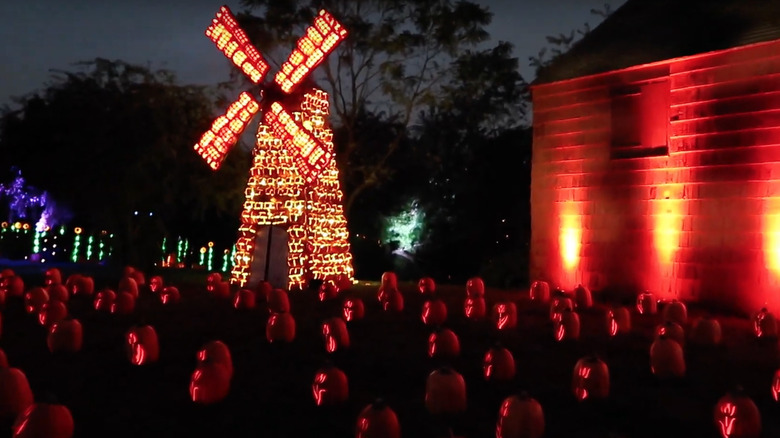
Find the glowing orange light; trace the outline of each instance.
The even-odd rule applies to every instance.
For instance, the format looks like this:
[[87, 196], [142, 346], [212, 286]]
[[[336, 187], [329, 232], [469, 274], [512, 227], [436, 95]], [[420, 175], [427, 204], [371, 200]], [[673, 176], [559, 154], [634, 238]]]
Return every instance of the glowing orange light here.
[[659, 260], [663, 266], [669, 265], [673, 261], [674, 255], [679, 247], [679, 238], [682, 227], [682, 215], [680, 214], [681, 202], [678, 192], [680, 187], [675, 186], [663, 191], [663, 198], [654, 203], [654, 215], [655, 219], [654, 232], [654, 241]]
[[591, 368], [587, 366], [582, 366], [578, 371], [578, 376], [579, 382], [575, 390], [575, 396], [581, 401], [586, 399], [589, 395], [587, 390], [585, 387], [585, 382], [589, 377], [591, 372]]
[[312, 386], [313, 395], [315, 399], [317, 406], [321, 406], [323, 401], [323, 394], [328, 390], [321, 386], [327, 381], [327, 375], [321, 372], [316, 375], [314, 383]]
[[250, 78], [253, 83], [259, 84], [267, 73], [270, 67], [250, 41], [239, 25], [228, 7], [223, 6], [212, 21], [211, 25], [206, 29], [206, 34], [229, 59]]
[[615, 313], [610, 310], [608, 313], [609, 323], [609, 330], [610, 336], [616, 336], [618, 332], [619, 327], [617, 322], [615, 319], [614, 314]]
[[562, 207], [560, 218], [559, 243], [560, 253], [566, 277], [566, 281], [571, 282], [575, 281], [573, 274], [576, 270], [579, 264], [582, 239], [582, 231], [581, 216], [572, 202], [566, 202]]
[[718, 421], [723, 438], [729, 438], [733, 431], [736, 420], [735, 413], [736, 415], [736, 405], [727, 402], [722, 405], [720, 409], [722, 416]]
[[773, 398], [776, 402], [780, 400], [780, 370], [778, 370], [775, 374], [773, 380], [771, 390], [772, 388], [772, 394]]
[[498, 318], [497, 327], [500, 331], [507, 325], [510, 316], [507, 310], [507, 306], [504, 304], [499, 304], [497, 308], [498, 314]]
[[554, 324], [556, 324], [557, 328], [556, 327], [555, 337], [557, 341], [561, 341], [564, 339], [565, 333], [565, 327], [563, 323], [559, 321], [558, 321]]
[[272, 128], [276, 137], [282, 139], [284, 145], [294, 158], [296, 166], [307, 182], [311, 183], [328, 164], [332, 158], [332, 154], [325, 150], [321, 144], [311, 134], [301, 127], [289, 113], [277, 102], [272, 102], [270, 110], [265, 113], [265, 123]]
[[765, 201], [769, 204], [764, 209], [769, 213], [763, 214], [763, 247], [767, 268], [774, 272], [776, 275], [780, 275], [780, 198], [772, 198]]
[[236, 101], [230, 104], [225, 114], [214, 120], [210, 129], [205, 132], [194, 148], [206, 161], [213, 170], [219, 169], [227, 154], [236, 143], [241, 134], [251, 119], [259, 111], [260, 105], [248, 92], [242, 92]]
[[485, 378], [489, 378], [492, 374], [493, 363], [492, 365], [493, 357], [492, 352], [488, 352], [485, 358], [484, 365], [483, 364], [484, 372], [484, 376]]
[[428, 342], [428, 353], [429, 357], [434, 357], [434, 356], [436, 352], [437, 334], [436, 333], [432, 333], [429, 337]]
[[132, 350], [132, 355], [131, 362], [136, 365], [140, 365], [144, 364], [145, 358], [145, 351], [143, 345], [139, 341], [138, 336], [134, 333], [128, 333], [127, 341], [130, 346]]

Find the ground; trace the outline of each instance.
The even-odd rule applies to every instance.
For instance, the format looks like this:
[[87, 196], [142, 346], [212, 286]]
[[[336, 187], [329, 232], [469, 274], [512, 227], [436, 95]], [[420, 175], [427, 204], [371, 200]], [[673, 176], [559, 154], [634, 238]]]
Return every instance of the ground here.
[[[367, 307], [365, 321], [349, 323], [352, 348], [330, 355], [325, 352], [319, 326], [324, 318], [340, 314], [340, 302], [319, 303], [314, 292], [291, 293], [291, 308], [297, 322], [297, 338], [289, 345], [269, 344], [265, 337], [266, 309], [263, 305], [252, 311], [235, 311], [229, 301], [216, 299], [206, 292], [203, 275], [190, 284], [169, 274], [169, 280], [177, 282], [184, 299], [177, 305], [163, 306], [154, 294], [143, 289], [135, 314], [126, 317], [93, 311], [90, 300], [73, 297], [68, 309], [84, 326], [84, 349], [75, 355], [53, 355], [46, 349], [46, 330], [22, 309], [21, 299], [6, 301], [0, 345], [12, 365], [25, 371], [35, 394], [52, 393], [73, 412], [77, 436], [143, 437], [206, 437], [353, 437], [355, 421], [360, 410], [379, 395], [397, 412], [404, 437], [445, 437], [447, 425], [458, 435], [471, 438], [492, 437], [501, 399], [525, 389], [543, 405], [549, 437], [720, 437], [713, 421], [713, 409], [719, 397], [740, 383], [761, 409], [765, 437], [780, 437], [780, 406], [773, 401], [770, 390], [772, 376], [779, 363], [776, 343], [752, 339], [748, 320], [719, 315], [724, 331], [724, 345], [713, 349], [686, 345], [687, 377], [676, 382], [659, 382], [649, 370], [649, 348], [657, 318], [632, 314], [634, 328], [630, 335], [611, 339], [604, 334], [604, 304], [582, 313], [583, 333], [579, 341], [555, 342], [546, 307], [534, 305], [523, 291], [487, 290], [488, 305], [507, 297], [517, 301], [520, 316], [517, 330], [498, 334], [488, 322], [472, 322], [463, 317], [464, 286], [440, 286], [438, 293], [448, 305], [450, 315], [446, 325], [460, 336], [462, 356], [446, 362], [465, 377], [468, 389], [468, 412], [453, 419], [433, 418], [424, 408], [425, 380], [430, 372], [445, 362], [426, 356], [428, 328], [419, 320], [423, 300], [412, 283], [400, 285], [406, 301], [403, 314], [384, 313], [375, 299], [377, 284], [356, 286], [349, 294], [363, 297]], [[235, 370], [230, 394], [223, 402], [212, 406], [199, 406], [189, 401], [188, 386], [199, 346], [212, 339], [222, 339], [231, 349]], [[608, 401], [579, 404], [571, 393], [571, 372], [579, 357], [595, 352], [609, 365], [612, 385]], [[350, 399], [340, 407], [315, 407], [310, 387], [315, 372], [328, 358], [349, 377]], [[122, 338], [129, 327], [142, 322], [156, 327], [161, 344], [160, 362], [146, 366], [132, 366], [125, 355]], [[513, 352], [517, 365], [517, 378], [509, 384], [486, 383], [481, 376], [483, 355], [498, 339]], [[119, 277], [97, 278], [97, 287], [115, 287]], [[27, 286], [42, 284], [40, 274], [25, 277]], [[702, 309], [690, 309], [693, 317], [706, 312]], [[2, 433], [11, 435], [7, 424]]]

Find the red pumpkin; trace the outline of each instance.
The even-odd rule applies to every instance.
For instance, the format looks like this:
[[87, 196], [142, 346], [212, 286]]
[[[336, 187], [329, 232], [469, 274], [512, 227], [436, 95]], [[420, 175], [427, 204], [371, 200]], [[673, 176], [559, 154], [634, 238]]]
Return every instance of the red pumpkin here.
[[69, 299], [69, 294], [68, 290], [66, 286], [61, 284], [53, 284], [47, 287], [47, 292], [49, 295], [50, 300], [54, 300], [58, 301], [67, 302]]
[[44, 278], [44, 284], [47, 286], [54, 284], [62, 284], [61, 277], [61, 271], [57, 268], [51, 268], [45, 271]]
[[40, 324], [48, 328], [52, 324], [60, 321], [66, 318], [68, 314], [67, 308], [63, 302], [59, 301], [51, 301], [44, 304], [41, 309], [38, 315], [38, 319]]
[[15, 421], [13, 428], [13, 438], [71, 438], [74, 433], [74, 424], [72, 416], [68, 408], [60, 404], [36, 403], [29, 406]]
[[466, 286], [466, 291], [467, 297], [478, 298], [483, 298], [485, 293], [485, 288], [483, 280], [479, 277], [473, 277], [467, 281]]
[[397, 288], [382, 285], [377, 292], [377, 300], [380, 304], [384, 305], [389, 298], [390, 294], [397, 290]]
[[609, 336], [615, 336], [619, 334], [626, 334], [630, 332], [631, 328], [631, 322], [630, 313], [626, 307], [617, 307], [606, 312], [606, 323], [605, 325]]
[[551, 299], [550, 308], [550, 319], [554, 321], [560, 317], [559, 314], [563, 313], [567, 309], [573, 312], [574, 308], [574, 303], [572, 299], [566, 296], [561, 293], [556, 293], [554, 297]]
[[233, 304], [236, 309], [242, 310], [247, 310], [254, 309], [256, 305], [256, 296], [254, 292], [248, 289], [242, 289], [235, 293]]
[[606, 364], [595, 356], [588, 356], [578, 361], [574, 368], [572, 378], [572, 390], [577, 400], [582, 401], [589, 399], [602, 399], [608, 397], [610, 386], [610, 377], [608, 368]]
[[593, 303], [591, 291], [587, 288], [580, 284], [574, 289], [574, 296], [575, 304], [577, 309], [586, 309], [592, 307]]
[[65, 285], [69, 293], [75, 293], [76, 286], [80, 280], [82, 276], [81, 274], [75, 273], [68, 276], [65, 282]]
[[4, 283], [2, 282], [16, 275], [14, 271], [13, 270], [9, 268], [5, 268], [0, 271], [0, 285], [1, 287]]
[[364, 304], [362, 300], [358, 298], [350, 298], [344, 301], [343, 309], [343, 313], [344, 319], [348, 322], [358, 320], [363, 318], [365, 314], [365, 309]]
[[128, 265], [129, 266], [125, 266], [123, 269], [122, 277], [128, 277], [132, 275], [136, 268]]
[[49, 296], [47, 292], [42, 288], [33, 288], [25, 293], [24, 297], [25, 303], [25, 308], [28, 313], [39, 313], [45, 303], [49, 302]]
[[721, 327], [717, 319], [711, 318], [702, 318], [697, 320], [691, 332], [691, 341], [700, 345], [714, 346], [720, 344], [722, 337]]
[[389, 271], [383, 273], [381, 277], [381, 281], [380, 285], [383, 287], [388, 287], [392, 289], [397, 289], [397, 278], [396, 273]]
[[272, 313], [267, 321], [266, 330], [266, 337], [269, 342], [291, 342], [294, 340], [296, 327], [295, 321], [291, 314], [287, 313]]
[[645, 315], [655, 315], [657, 312], [657, 305], [658, 301], [654, 294], [648, 291], [638, 295], [636, 304], [637, 310], [640, 314]]
[[516, 327], [517, 323], [517, 311], [515, 303], [511, 302], [500, 302], [495, 304], [494, 303], [492, 314], [493, 323], [498, 330], [508, 330]]
[[76, 295], [80, 295], [91, 296], [94, 292], [94, 279], [89, 276], [80, 275], [77, 280], [71, 289], [69, 289], [72, 294]]
[[723, 438], [760, 438], [762, 429], [761, 416], [759, 410], [753, 401], [739, 388], [738, 389], [722, 397], [715, 406], [714, 413], [714, 421], [717, 429]]
[[131, 294], [135, 298], [139, 297], [138, 286], [134, 278], [128, 276], [121, 278], [117, 290], [118, 293], [127, 292]]
[[125, 339], [126, 353], [132, 365], [143, 365], [156, 362], [159, 357], [159, 344], [157, 335], [155, 329], [150, 325], [132, 327], [127, 333]]
[[128, 291], [124, 291], [117, 294], [115, 302], [111, 304], [110, 311], [112, 313], [125, 315], [130, 314], [134, 311], [136, 298]]
[[180, 292], [177, 287], [172, 286], [168, 286], [163, 288], [159, 296], [162, 304], [172, 304], [180, 302], [181, 296]]
[[157, 293], [162, 291], [164, 286], [164, 281], [162, 277], [160, 276], [153, 276], [150, 280], [150, 291], [154, 293]]
[[260, 281], [256, 288], [256, 299], [265, 302], [269, 301], [269, 297], [273, 289], [272, 285], [266, 281]]
[[223, 364], [215, 362], [205, 362], [198, 365], [191, 377], [189, 388], [190, 397], [193, 402], [201, 404], [211, 404], [221, 401], [228, 395], [230, 387], [230, 376], [227, 370]]
[[130, 277], [134, 279], [138, 287], [143, 287], [146, 283], [145, 276], [143, 272], [139, 270], [135, 269], [130, 275]]
[[435, 281], [430, 277], [422, 277], [418, 282], [418, 289], [422, 295], [431, 295], [435, 293], [436, 289]]
[[213, 272], [208, 275], [206, 281], [206, 288], [208, 292], [213, 292], [215, 288], [218, 283], [222, 282], [222, 275], [218, 272]]
[[447, 320], [447, 307], [443, 300], [436, 299], [428, 300], [423, 303], [422, 313], [421, 318], [424, 324], [428, 325], [437, 326], [441, 325]]
[[685, 334], [684, 330], [682, 326], [674, 322], [670, 321], [666, 321], [666, 322], [656, 327], [656, 339], [661, 336], [664, 335], [669, 338], [674, 340], [681, 346], [685, 346]]
[[579, 339], [580, 333], [580, 321], [579, 316], [576, 312], [566, 309], [565, 311], [559, 314], [560, 315], [553, 323], [554, 336], [557, 341], [570, 340], [575, 340]]
[[684, 358], [683, 350], [678, 342], [664, 335], [655, 340], [651, 346], [650, 351], [651, 372], [659, 378], [664, 379], [675, 377], [683, 377], [686, 370], [686, 366]]
[[499, 346], [493, 346], [486, 354], [483, 361], [483, 375], [486, 381], [508, 381], [514, 378], [516, 372], [515, 363], [512, 353], [506, 348]]
[[397, 416], [393, 410], [387, 406], [383, 400], [379, 399], [364, 408], [359, 415], [356, 424], [356, 438], [401, 438], [400, 427]]
[[[773, 398], [776, 402], [780, 401], [780, 368], [775, 373], [773, 377], [771, 387], [771, 391]], [[7, 367], [7, 359], [6, 361], [6, 365]], [[1, 364], [0, 362], [0, 366], [4, 366]]]
[[444, 328], [436, 331], [431, 334], [428, 339], [428, 353], [429, 357], [455, 357], [459, 355], [460, 351], [460, 346], [458, 337], [452, 330]]
[[219, 299], [228, 299], [230, 296], [230, 286], [229, 282], [225, 281], [220, 281], [213, 285], [212, 295]]
[[550, 298], [550, 290], [549, 283], [542, 281], [536, 281], [532, 283], [529, 293], [530, 300], [543, 303], [547, 303]]
[[545, 421], [542, 407], [536, 400], [530, 397], [527, 393], [523, 392], [518, 396], [511, 396], [505, 399], [500, 407], [496, 430], [496, 438], [542, 438], [545, 428]]
[[338, 297], [339, 290], [333, 282], [329, 281], [323, 281], [319, 287], [318, 296], [320, 301], [324, 301], [334, 299]]
[[214, 340], [205, 344], [198, 353], [197, 358], [199, 367], [208, 363], [216, 363], [222, 365], [230, 378], [233, 374], [233, 366], [231, 354], [226, 344], [218, 340]]
[[25, 374], [20, 370], [16, 368], [0, 368], [0, 419], [7, 420], [12, 420], [22, 413], [33, 404], [33, 397], [32, 392]]
[[101, 311], [105, 311], [110, 312], [112, 307], [116, 300], [116, 293], [109, 289], [105, 289], [97, 292], [94, 302], [94, 306], [95, 310]]
[[349, 394], [347, 377], [343, 371], [333, 366], [327, 366], [317, 371], [312, 384], [312, 393], [317, 406], [322, 406], [338, 404], [347, 400]]
[[684, 325], [687, 321], [687, 309], [684, 303], [674, 300], [666, 305], [663, 310], [663, 317], [665, 320], [669, 320], [679, 324]]
[[290, 311], [289, 297], [286, 291], [282, 289], [275, 289], [268, 295], [268, 308], [270, 312], [275, 313], [286, 313]]
[[428, 377], [426, 383], [425, 405], [428, 411], [432, 414], [456, 414], [464, 412], [467, 408], [466, 385], [462, 375], [449, 368], [445, 367], [433, 371]]
[[13, 276], [8, 279], [8, 283], [6, 289], [6, 293], [11, 296], [19, 297], [23, 295], [24, 291], [24, 282], [21, 276]]
[[74, 353], [81, 350], [83, 343], [83, 328], [79, 321], [75, 319], [58, 321], [51, 325], [48, 332], [47, 341], [48, 348], [51, 353], [60, 352]]
[[349, 348], [350, 342], [349, 333], [345, 321], [341, 318], [331, 318], [322, 323], [321, 331], [326, 350], [329, 354], [341, 349]]
[[396, 289], [391, 289], [387, 296], [387, 300], [383, 304], [383, 309], [386, 311], [395, 312], [399, 312], [403, 311], [404, 305], [404, 299], [402, 294]]
[[778, 328], [776, 319], [772, 313], [765, 308], [762, 308], [758, 313], [753, 316], [753, 327], [755, 336], [759, 338], [775, 338], [778, 334]]
[[467, 319], [478, 320], [484, 318], [486, 314], [486, 304], [484, 298], [477, 298], [467, 297], [464, 303], [464, 313]]

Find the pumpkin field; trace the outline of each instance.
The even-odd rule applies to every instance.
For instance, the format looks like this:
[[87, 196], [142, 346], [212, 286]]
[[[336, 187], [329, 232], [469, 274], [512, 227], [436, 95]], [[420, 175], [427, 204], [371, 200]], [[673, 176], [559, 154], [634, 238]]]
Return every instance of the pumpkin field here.
[[[46, 299], [39, 302], [31, 292], [52, 279], [42, 273], [22, 276], [24, 295], [5, 291], [0, 346], [10, 366], [24, 372], [36, 402], [62, 404], [72, 413], [74, 437], [355, 437], [359, 418], [363, 418], [361, 438], [394, 436], [369, 429], [368, 423], [387, 420], [387, 409], [394, 411], [403, 437], [494, 437], [501, 410], [505, 417], [522, 414], [523, 418], [502, 418], [504, 422], [534, 423], [528, 397], [536, 400], [543, 410], [544, 434], [511, 434], [506, 430], [504, 437], [757, 437], [745, 397], [751, 398], [760, 412], [761, 436], [780, 437], [780, 405], [773, 396], [780, 388], [774, 381], [779, 362], [777, 340], [768, 330], [757, 338], [752, 320], [689, 307], [685, 316], [668, 309], [674, 304], [660, 303], [656, 314], [649, 314], [649, 296], [640, 314], [636, 301], [602, 303], [596, 293], [592, 307], [571, 294], [573, 309], [551, 309], [551, 302], [563, 296], [531, 296], [528, 291], [484, 290], [484, 316], [480, 316], [481, 291], [461, 285], [402, 283], [380, 287], [380, 282], [361, 282], [339, 292], [335, 287], [288, 292], [289, 314], [295, 322], [294, 334], [289, 327], [266, 328], [270, 318], [281, 324], [286, 311], [269, 316], [269, 308], [279, 307], [280, 292], [227, 290], [227, 284], [203, 273], [188, 275], [158, 273], [136, 274], [137, 298], [122, 305], [120, 296], [97, 295], [105, 289], [126, 293], [129, 286], [122, 273], [94, 272], [89, 287], [63, 269], [61, 278], [65, 291], [48, 285]], [[71, 318], [79, 320], [84, 337], [81, 347], [66, 342], [50, 351], [47, 335], [55, 321], [62, 329]], [[26, 432], [17, 436], [61, 436], [44, 430], [62, 416], [27, 417]], [[231, 365], [209, 367], [208, 356], [220, 349], [201, 351], [211, 341], [221, 341], [229, 351]], [[0, 373], [0, 405], [5, 411], [16, 395], [7, 381], [8, 375]], [[1, 436], [12, 436], [14, 419], [5, 414]], [[681, 348], [685, 368], [681, 377], [673, 356]], [[651, 367], [650, 349], [660, 329], [664, 333], [653, 348], [660, 350]], [[465, 412], [457, 384], [460, 373], [466, 388]], [[514, 412], [502, 408], [504, 399], [516, 395]], [[64, 303], [68, 317], [58, 313], [56, 302]], [[348, 395], [344, 388], [335, 366], [348, 381]], [[156, 335], [158, 355], [148, 337]], [[360, 299], [364, 306], [364, 316], [354, 304]], [[363, 411], [379, 397], [383, 403]]]

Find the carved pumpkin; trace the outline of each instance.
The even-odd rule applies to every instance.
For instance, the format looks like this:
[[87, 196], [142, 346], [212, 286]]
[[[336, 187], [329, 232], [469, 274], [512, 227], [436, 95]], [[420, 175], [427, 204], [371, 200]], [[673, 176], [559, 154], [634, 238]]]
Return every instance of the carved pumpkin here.
[[430, 334], [428, 340], [428, 356], [432, 358], [437, 357], [455, 357], [459, 355], [460, 351], [460, 344], [457, 335], [450, 329], [442, 328]]
[[110, 311], [112, 313], [125, 315], [130, 314], [134, 311], [135, 307], [136, 299], [131, 293], [132, 292], [124, 291], [116, 294], [116, 300], [111, 304]]
[[295, 337], [296, 324], [292, 314], [284, 312], [286, 313], [275, 313], [271, 314], [267, 322], [266, 329], [266, 337], [269, 342], [292, 342]]
[[164, 281], [162, 277], [160, 276], [152, 276], [149, 283], [150, 289], [150, 291], [154, 293], [158, 293], [162, 291], [164, 286]]
[[691, 332], [691, 340], [695, 343], [701, 345], [714, 346], [720, 344], [722, 337], [722, 332], [721, 327], [717, 319], [711, 318], [702, 318], [697, 320]]
[[272, 286], [269, 282], [265, 281], [260, 281], [256, 288], [256, 299], [264, 302], [268, 302], [269, 296], [273, 290]]
[[384, 310], [392, 312], [399, 312], [403, 311], [404, 305], [404, 299], [402, 294], [396, 289], [389, 289], [386, 300], [382, 304]]
[[213, 296], [219, 299], [228, 299], [230, 296], [230, 286], [229, 282], [225, 281], [221, 281], [213, 284], [213, 290], [211, 291]]
[[418, 282], [418, 289], [422, 295], [432, 295], [435, 293], [436, 289], [435, 281], [430, 277], [422, 277]]
[[159, 357], [159, 344], [157, 335], [155, 330], [152, 326], [147, 325], [143, 326], [137, 326], [130, 329], [125, 336], [125, 344], [127, 357], [133, 365], [143, 365], [156, 362]]
[[753, 327], [756, 337], [761, 338], [776, 338], [778, 333], [777, 321], [773, 314], [763, 307], [753, 318]]
[[383, 399], [379, 399], [374, 402], [366, 406], [360, 413], [356, 422], [356, 438], [401, 438], [400, 427], [397, 416], [393, 410], [387, 406]]
[[44, 284], [47, 286], [54, 284], [60, 284], [62, 283], [60, 270], [57, 268], [51, 268], [46, 270], [44, 276]]
[[397, 288], [390, 286], [381, 285], [377, 292], [377, 301], [384, 306], [384, 305], [388, 300], [391, 294], [398, 290]]
[[16, 368], [0, 368], [0, 419], [7, 420], [12, 420], [22, 413], [33, 404], [33, 395], [28, 381], [25, 374], [20, 370]]
[[674, 300], [666, 305], [663, 310], [663, 318], [677, 323], [683, 326], [687, 321], [687, 309], [684, 303]]
[[248, 289], [242, 289], [235, 293], [233, 304], [235, 308], [241, 310], [241, 309], [245, 310], [254, 309], [256, 305], [256, 296], [254, 292]]
[[485, 299], [481, 298], [467, 297], [464, 303], [464, 313], [467, 319], [474, 320], [478, 320], [484, 318], [486, 314], [486, 306]]
[[606, 312], [606, 329], [609, 336], [615, 336], [619, 334], [625, 334], [630, 332], [631, 328], [631, 322], [630, 313], [626, 307], [617, 307]]
[[318, 296], [320, 301], [324, 301], [334, 299], [338, 297], [339, 291], [338, 287], [334, 283], [330, 281], [323, 281], [319, 287]]
[[48, 327], [52, 324], [60, 321], [66, 318], [68, 314], [67, 306], [61, 301], [51, 301], [44, 304], [41, 309], [38, 315], [39, 323], [43, 326]]
[[74, 433], [74, 424], [72, 416], [69, 410], [66, 406], [60, 404], [40, 403], [36, 403], [30, 405], [15, 421], [13, 427], [13, 438], [38, 438], [42, 437], [53, 438], [71, 438]]
[[500, 407], [496, 430], [496, 438], [542, 438], [545, 428], [545, 421], [542, 407], [536, 400], [530, 397], [527, 393], [524, 392], [517, 396], [510, 396], [503, 401]]
[[232, 357], [228, 347], [222, 341], [216, 340], [207, 343], [200, 349], [197, 355], [198, 364], [197, 366], [199, 367], [208, 363], [216, 363], [222, 365], [230, 378], [233, 374], [233, 366]]
[[592, 307], [593, 303], [591, 291], [580, 283], [574, 290], [574, 299], [576, 308], [581, 309], [587, 309]]
[[110, 312], [112, 307], [116, 300], [116, 293], [109, 289], [105, 289], [97, 292], [94, 302], [94, 306], [95, 310], [101, 311], [105, 311]]
[[682, 326], [674, 322], [670, 321], [666, 321], [665, 323], [661, 324], [656, 327], [656, 334], [655, 339], [657, 339], [661, 336], [665, 336], [677, 342], [681, 346], [685, 346], [685, 334], [684, 330]]
[[133, 269], [135, 270], [130, 274], [130, 277], [134, 279], [138, 287], [143, 287], [146, 283], [145, 276], [143, 272], [137, 269]]
[[117, 291], [120, 295], [123, 292], [127, 292], [131, 294], [135, 298], [139, 297], [138, 286], [134, 278], [128, 276], [120, 279], [119, 285], [118, 286]]
[[208, 275], [206, 281], [206, 288], [208, 292], [213, 292], [215, 288], [216, 284], [222, 282], [222, 275], [218, 272], [213, 272]]
[[651, 372], [659, 378], [664, 379], [675, 377], [683, 377], [686, 370], [686, 366], [684, 358], [683, 350], [679, 343], [665, 335], [661, 335], [652, 344], [650, 350], [650, 356]]
[[8, 283], [5, 290], [8, 295], [12, 296], [19, 297], [23, 295], [25, 286], [22, 277], [18, 276], [13, 276], [8, 279]]
[[69, 294], [68, 290], [66, 286], [61, 284], [52, 284], [47, 288], [47, 292], [49, 295], [49, 299], [53, 301], [53, 300], [65, 302], [69, 301]]
[[499, 345], [497, 345], [488, 350], [483, 360], [483, 375], [486, 381], [507, 381], [514, 378], [516, 371], [515, 362], [512, 353], [507, 349]]
[[338, 350], [348, 348], [350, 344], [350, 338], [345, 321], [341, 318], [330, 318], [323, 322], [321, 329], [321, 331], [326, 350], [328, 353], [332, 353]]
[[332, 365], [327, 365], [316, 372], [312, 385], [312, 395], [317, 406], [322, 406], [338, 404], [347, 400], [349, 395], [347, 375], [344, 372]]
[[163, 287], [163, 288], [159, 295], [162, 304], [171, 304], [180, 302], [181, 296], [180, 292], [177, 287], [172, 286]]
[[275, 313], [285, 313], [290, 311], [289, 297], [286, 291], [282, 289], [273, 289], [268, 296], [268, 308], [270, 312]]
[[51, 353], [60, 352], [75, 353], [82, 349], [83, 341], [83, 328], [79, 321], [74, 318], [69, 320], [63, 320], [52, 324], [49, 329], [47, 337], [47, 344], [48, 348]]
[[428, 325], [437, 326], [441, 325], [447, 320], [447, 308], [445, 302], [436, 298], [431, 300], [428, 300], [423, 303], [421, 318], [424, 324]]
[[640, 314], [645, 315], [655, 315], [657, 312], [657, 305], [658, 301], [654, 294], [648, 291], [638, 295], [636, 304], [637, 310]]
[[529, 293], [529, 296], [532, 301], [536, 301], [542, 303], [547, 303], [550, 298], [550, 290], [549, 283], [542, 281], [536, 281], [532, 283]]
[[26, 292], [24, 296], [25, 306], [25, 310], [29, 313], [39, 313], [45, 303], [49, 302], [49, 295], [43, 288], [37, 287]]
[[425, 406], [430, 413], [435, 415], [440, 414], [456, 414], [464, 412], [467, 408], [466, 385], [462, 375], [448, 367], [443, 367], [432, 372], [428, 377], [426, 383]]
[[13, 277], [16, 275], [14, 270], [13, 269], [7, 268], [0, 270], [0, 286], [4, 286], [4, 281]]
[[567, 310], [574, 311], [574, 304], [572, 300], [564, 295], [557, 293], [551, 300], [550, 307], [550, 317], [553, 321], [558, 317], [557, 315]]
[[344, 301], [343, 308], [343, 315], [345, 320], [349, 322], [361, 319], [365, 316], [365, 309], [364, 304], [362, 300], [358, 298], [349, 298]]
[[495, 327], [499, 330], [508, 330], [516, 327], [517, 323], [517, 311], [515, 303], [511, 302], [500, 302], [493, 305], [492, 317]]
[[[773, 398], [776, 402], [780, 401], [780, 368], [775, 373], [772, 380], [771, 390]], [[6, 365], [7, 367], [7, 359], [6, 361]], [[1, 362], [0, 366], [3, 366]]]
[[485, 288], [483, 280], [479, 277], [473, 277], [467, 281], [466, 286], [466, 291], [467, 297], [478, 298], [483, 298], [485, 293]]
[[753, 401], [740, 388], [722, 397], [717, 403], [714, 410], [714, 421], [717, 429], [723, 438], [760, 438], [762, 429], [761, 416], [759, 410]]
[[596, 356], [588, 356], [578, 361], [574, 368], [572, 378], [572, 390], [577, 400], [582, 401], [589, 399], [602, 399], [608, 397], [610, 386], [610, 380], [609, 371], [607, 365]]
[[211, 404], [221, 401], [229, 394], [231, 375], [222, 363], [206, 361], [199, 364], [191, 376], [189, 388], [190, 397], [193, 402], [201, 404]]
[[67, 289], [70, 293], [75, 293], [75, 291], [76, 285], [82, 276], [81, 274], [75, 273], [68, 276], [65, 282], [65, 285]]
[[94, 280], [91, 276], [80, 275], [73, 286], [73, 287], [68, 290], [74, 295], [78, 295], [91, 296], [94, 292]]
[[135, 271], [135, 267], [128, 265], [123, 268], [123, 270], [122, 277], [126, 277], [131, 276], [134, 271]]
[[571, 310], [567, 309], [558, 315], [560, 315], [553, 323], [554, 336], [557, 341], [570, 340], [575, 340], [579, 339], [580, 333], [580, 322], [579, 315]]
[[388, 287], [392, 289], [397, 289], [397, 277], [395, 273], [391, 271], [388, 271], [383, 273], [381, 277], [381, 281], [380, 285], [383, 287]]

